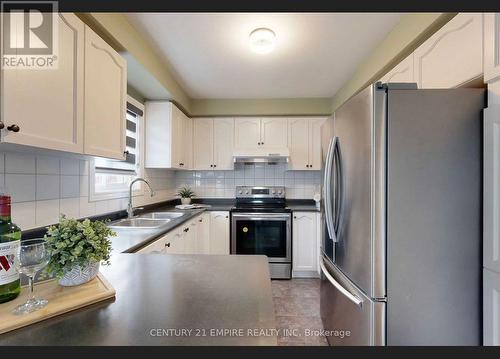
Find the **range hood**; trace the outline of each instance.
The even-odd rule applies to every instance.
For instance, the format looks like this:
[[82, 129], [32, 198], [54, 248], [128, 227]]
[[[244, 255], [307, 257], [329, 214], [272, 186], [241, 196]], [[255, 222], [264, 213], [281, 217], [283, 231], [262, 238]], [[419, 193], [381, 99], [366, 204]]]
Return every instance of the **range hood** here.
[[233, 159], [235, 163], [287, 163], [289, 159], [289, 148], [267, 149], [263, 148], [261, 149], [241, 149], [233, 151]]

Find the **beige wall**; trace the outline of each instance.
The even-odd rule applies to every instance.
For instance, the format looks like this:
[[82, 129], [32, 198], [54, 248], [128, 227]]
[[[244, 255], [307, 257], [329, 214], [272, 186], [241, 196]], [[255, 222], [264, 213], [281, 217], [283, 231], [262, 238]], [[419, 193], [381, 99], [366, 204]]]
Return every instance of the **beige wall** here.
[[197, 99], [191, 100], [191, 116], [226, 116], [277, 115], [329, 115], [331, 110], [331, 98], [300, 98], [298, 99], [251, 99], [239, 100], [227, 99], [199, 100]]
[[124, 15], [116, 13], [85, 13], [78, 16], [114, 46], [118, 51], [128, 51], [146, 70], [150, 72], [171, 95], [171, 99], [177, 104], [188, 114], [192, 116], [199, 116], [276, 115], [323, 115], [330, 114], [350, 97], [370, 83], [375, 81], [410, 53], [453, 17], [457, 13], [413, 13], [403, 16], [400, 22], [358, 68], [352, 77], [335, 95], [332, 99], [326, 98], [268, 99], [191, 99], [175, 79], [170, 65], [160, 58], [148, 43], [128, 21]]

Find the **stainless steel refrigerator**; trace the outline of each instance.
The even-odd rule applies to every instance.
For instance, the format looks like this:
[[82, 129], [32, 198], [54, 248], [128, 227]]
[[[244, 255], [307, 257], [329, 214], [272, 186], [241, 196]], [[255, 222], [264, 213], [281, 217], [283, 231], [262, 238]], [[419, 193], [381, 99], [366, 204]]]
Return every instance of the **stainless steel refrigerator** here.
[[323, 135], [324, 168], [322, 212], [323, 231], [320, 264], [322, 272], [321, 289], [321, 315], [330, 345], [478, 345], [482, 343], [481, 316], [482, 179], [482, 109], [486, 106], [484, 89], [441, 89], [420, 90], [411, 84], [384, 84], [378, 83], [368, 87], [353, 97], [337, 110], [325, 130], [332, 128], [333, 136]]

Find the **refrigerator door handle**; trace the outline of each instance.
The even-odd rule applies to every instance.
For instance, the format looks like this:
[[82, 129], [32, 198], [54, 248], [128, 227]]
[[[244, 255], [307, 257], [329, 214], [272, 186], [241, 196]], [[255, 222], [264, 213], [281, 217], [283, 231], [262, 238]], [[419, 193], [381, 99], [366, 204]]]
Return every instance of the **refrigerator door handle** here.
[[324, 204], [325, 208], [325, 219], [328, 233], [333, 242], [337, 242], [332, 212], [331, 197], [331, 173], [334, 151], [337, 145], [338, 138], [335, 135], [330, 142], [326, 159], [324, 178], [323, 185], [323, 195], [325, 202]]
[[320, 267], [322, 271], [322, 272], [331, 284], [338, 290], [347, 298], [355, 304], [360, 307], [362, 306], [363, 302], [364, 301], [351, 293], [346, 289], [332, 277], [324, 265], [321, 260], [320, 265]]
[[336, 236], [339, 236], [341, 231], [342, 226], [344, 217], [345, 195], [344, 191], [345, 187], [343, 165], [341, 149], [339, 140], [337, 140], [337, 162], [336, 160], [337, 176], [336, 180], [337, 182], [337, 193], [336, 191], [338, 203], [337, 209], [338, 207], [338, 215], [335, 221]]

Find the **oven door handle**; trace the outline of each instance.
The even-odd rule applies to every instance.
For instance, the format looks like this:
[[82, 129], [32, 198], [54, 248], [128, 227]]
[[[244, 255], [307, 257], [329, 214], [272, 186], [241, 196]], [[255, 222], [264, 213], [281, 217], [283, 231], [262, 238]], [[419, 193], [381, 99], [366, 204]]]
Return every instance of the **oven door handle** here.
[[257, 213], [253, 213], [251, 214], [233, 214], [232, 217], [235, 218], [242, 218], [250, 220], [281, 220], [285, 219], [286, 220], [291, 218], [291, 214], [267, 214]]

